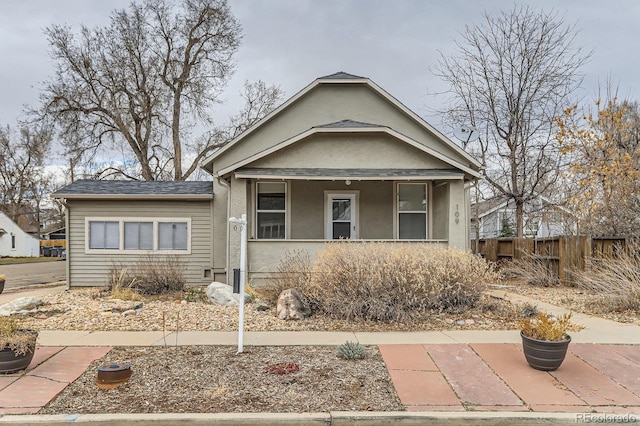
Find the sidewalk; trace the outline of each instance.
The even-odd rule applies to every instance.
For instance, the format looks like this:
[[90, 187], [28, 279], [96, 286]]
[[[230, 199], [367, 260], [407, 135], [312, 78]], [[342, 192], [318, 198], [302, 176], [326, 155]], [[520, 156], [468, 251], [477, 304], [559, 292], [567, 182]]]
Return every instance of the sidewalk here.
[[[367, 418], [370, 424], [393, 422], [450, 421], [454, 424], [461, 419], [483, 419], [496, 422], [518, 418], [536, 418], [559, 422], [576, 421], [576, 415], [631, 415], [640, 422], [640, 327], [574, 313], [575, 319], [587, 328], [574, 334], [565, 362], [557, 371], [548, 373], [535, 370], [528, 366], [522, 353], [519, 334], [516, 330], [505, 331], [379, 332], [245, 332], [244, 345], [339, 345], [349, 340], [379, 347], [395, 387], [408, 412], [396, 413], [328, 413], [290, 418], [293, 423], [325, 423], [357, 417]], [[34, 414], [83, 373], [91, 362], [102, 357], [114, 346], [184, 345], [237, 345], [237, 332], [189, 332], [171, 333], [163, 336], [162, 332], [114, 332], [44, 331], [40, 334], [35, 359], [26, 374], [0, 377], [0, 423], [16, 421], [63, 421], [64, 417], [38, 416], [4, 416], [4, 414]], [[528, 299], [543, 310], [559, 314], [565, 310]], [[249, 422], [255, 417], [255, 424], [265, 423], [266, 417], [248, 415], [238, 423]], [[221, 415], [198, 416], [179, 419], [202, 419], [203, 423], [218, 419]], [[524, 300], [522, 296], [495, 291], [495, 296]], [[272, 421], [284, 421], [292, 415], [276, 415]], [[89, 416], [72, 416], [74, 421], [94, 419]]]

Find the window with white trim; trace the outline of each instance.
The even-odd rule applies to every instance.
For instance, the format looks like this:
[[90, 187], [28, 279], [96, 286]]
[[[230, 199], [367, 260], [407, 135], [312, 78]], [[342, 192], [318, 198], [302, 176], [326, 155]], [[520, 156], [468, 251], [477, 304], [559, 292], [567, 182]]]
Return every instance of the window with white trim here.
[[87, 235], [86, 252], [115, 252], [138, 253], [151, 251], [176, 253], [189, 253], [191, 241], [191, 219], [166, 218], [149, 220], [141, 220], [137, 218], [85, 218]]
[[256, 235], [258, 239], [286, 239], [286, 182], [256, 182]]
[[428, 223], [428, 217], [427, 200], [428, 188], [426, 183], [397, 183], [397, 203], [398, 225], [398, 239], [427, 239]]

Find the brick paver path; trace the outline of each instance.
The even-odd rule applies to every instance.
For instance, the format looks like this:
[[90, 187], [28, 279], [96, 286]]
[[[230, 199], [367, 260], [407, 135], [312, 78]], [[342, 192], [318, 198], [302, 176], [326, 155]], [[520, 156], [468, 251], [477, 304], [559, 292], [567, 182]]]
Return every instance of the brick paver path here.
[[544, 372], [533, 369], [526, 362], [520, 344], [472, 344], [379, 345], [380, 349], [400, 399], [409, 411], [516, 411], [629, 413], [640, 411], [640, 346], [629, 345], [572, 344], [563, 365], [555, 372]]

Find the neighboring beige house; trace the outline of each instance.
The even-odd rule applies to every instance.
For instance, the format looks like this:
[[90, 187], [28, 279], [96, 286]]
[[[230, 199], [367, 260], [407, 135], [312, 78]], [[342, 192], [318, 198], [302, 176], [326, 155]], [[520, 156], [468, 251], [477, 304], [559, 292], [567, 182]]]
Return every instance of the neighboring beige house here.
[[[469, 248], [469, 182], [481, 177], [481, 164], [369, 79], [344, 73], [338, 73], [317, 79], [264, 118], [204, 161], [202, 167], [213, 176], [214, 182], [105, 182], [79, 181], [55, 193], [54, 197], [66, 199], [68, 207], [68, 256], [70, 267], [70, 285], [86, 285], [98, 282], [91, 275], [104, 270], [107, 261], [141, 253], [145, 250], [157, 251], [157, 228], [171, 217], [175, 223], [189, 223], [184, 230], [188, 241], [181, 254], [189, 259], [191, 280], [194, 284], [232, 279], [225, 273], [239, 267], [240, 232], [228, 223], [228, 218], [246, 214], [248, 219], [248, 271], [251, 279], [260, 280], [273, 271], [285, 252], [303, 248], [313, 255], [329, 240], [354, 239], [361, 241], [426, 241], [441, 245], [465, 249]], [[125, 246], [128, 223], [149, 223], [145, 225], [153, 235], [154, 247], [130, 251]], [[109, 225], [122, 237], [117, 248], [91, 248], [92, 234]], [[191, 200], [181, 184], [198, 186]], [[123, 193], [126, 185], [137, 189], [138, 193]], [[92, 191], [92, 184], [105, 192]]]
[[5, 257], [39, 257], [40, 253], [39, 240], [26, 232], [22, 229], [4, 213], [0, 212], [0, 256]]

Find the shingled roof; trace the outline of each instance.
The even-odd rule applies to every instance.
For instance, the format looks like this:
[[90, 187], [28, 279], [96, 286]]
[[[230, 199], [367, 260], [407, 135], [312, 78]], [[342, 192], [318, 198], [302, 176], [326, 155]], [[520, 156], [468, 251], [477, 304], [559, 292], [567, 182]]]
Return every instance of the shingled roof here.
[[78, 180], [60, 189], [52, 194], [53, 198], [77, 199], [110, 198], [135, 198], [158, 199], [162, 198], [169, 199], [213, 199], [213, 184], [209, 181], [145, 181], [91, 180]]
[[341, 71], [325, 76], [318, 78], [321, 79], [364, 79], [365, 77], [358, 76], [354, 75]]
[[342, 128], [363, 127], [385, 127], [387, 126], [382, 126], [378, 124], [368, 123], [346, 119], [341, 121], [315, 126], [317, 128]]

